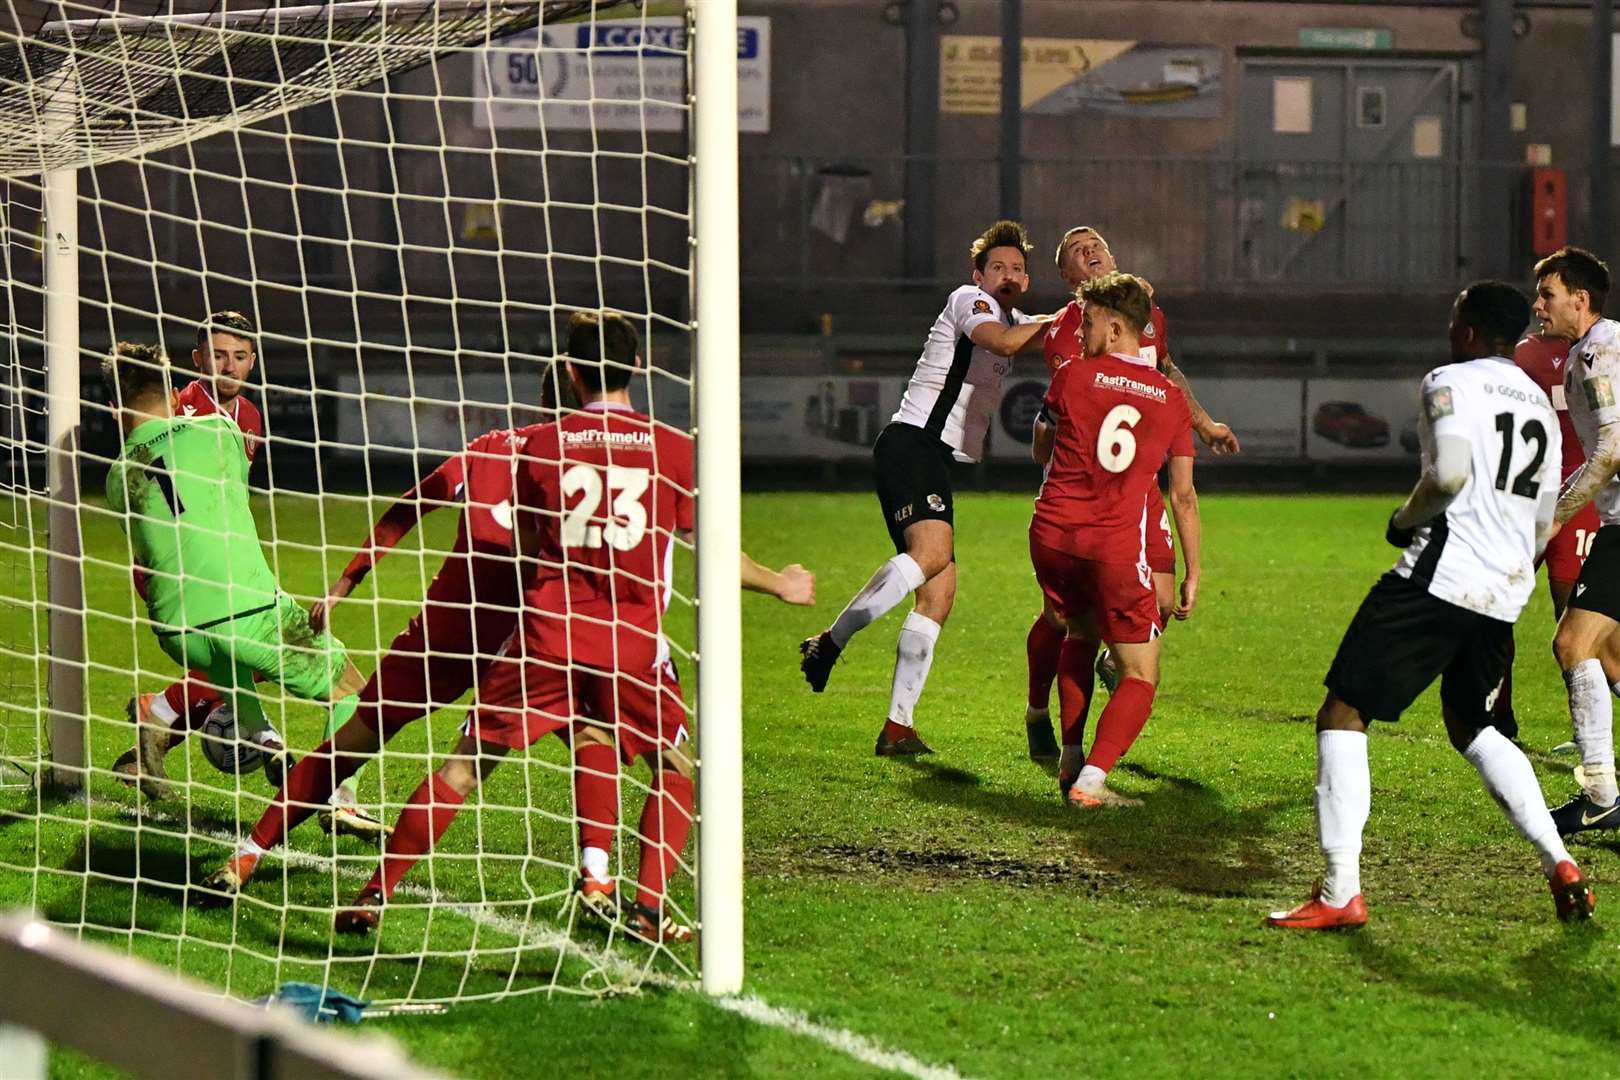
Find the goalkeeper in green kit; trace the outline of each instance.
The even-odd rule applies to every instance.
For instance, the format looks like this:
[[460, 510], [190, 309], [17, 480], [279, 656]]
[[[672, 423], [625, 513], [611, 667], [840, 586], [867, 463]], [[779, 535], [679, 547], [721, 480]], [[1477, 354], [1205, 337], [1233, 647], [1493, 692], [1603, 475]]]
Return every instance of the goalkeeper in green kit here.
[[[329, 715], [327, 736], [354, 712], [364, 680], [337, 638], [311, 629], [306, 611], [280, 591], [262, 552], [248, 498], [246, 458], [241, 430], [224, 414], [177, 416], [165, 358], [156, 346], [118, 343], [102, 370], [125, 436], [123, 451], [107, 477], [107, 502], [129, 536], [133, 557], [144, 578], [148, 614], [163, 651], [184, 669], [205, 672], [234, 714], [239, 745], [227, 760], [259, 751], [270, 786], [280, 788], [287, 764], [283, 741], [268, 721], [253, 686], [256, 674], [305, 700], [335, 703]], [[139, 737], [140, 787], [149, 798], [162, 797], [168, 788], [162, 757], [169, 746], [169, 728], [144, 724]]]

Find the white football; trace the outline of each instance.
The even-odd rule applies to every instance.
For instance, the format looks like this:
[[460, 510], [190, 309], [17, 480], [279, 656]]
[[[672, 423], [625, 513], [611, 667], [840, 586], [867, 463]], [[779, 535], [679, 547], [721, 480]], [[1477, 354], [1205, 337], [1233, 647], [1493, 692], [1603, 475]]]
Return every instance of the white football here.
[[220, 772], [233, 774], [257, 769], [262, 765], [263, 751], [255, 744], [239, 737], [236, 717], [229, 704], [223, 702], [211, 711], [199, 731], [204, 756]]

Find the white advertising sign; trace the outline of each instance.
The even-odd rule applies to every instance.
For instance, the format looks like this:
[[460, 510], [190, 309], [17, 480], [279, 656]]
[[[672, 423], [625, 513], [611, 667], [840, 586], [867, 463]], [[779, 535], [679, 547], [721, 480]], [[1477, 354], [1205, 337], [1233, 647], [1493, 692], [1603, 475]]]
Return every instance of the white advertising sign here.
[[1418, 452], [1417, 429], [1419, 375], [1408, 378], [1364, 379], [1310, 379], [1306, 403], [1306, 456], [1313, 461], [1343, 462], [1360, 460], [1384, 462], [1416, 461]]
[[489, 431], [534, 423], [541, 418], [536, 406], [542, 387], [537, 372], [529, 377], [516, 377], [510, 382], [500, 374], [472, 374], [458, 380], [453, 376], [417, 376], [413, 386], [402, 373], [367, 377], [362, 395], [360, 380], [350, 375], [338, 383], [337, 438], [346, 452], [358, 454], [377, 447], [450, 453], [460, 450], [472, 439]]
[[[510, 36], [481, 52], [474, 62], [473, 120], [479, 128], [543, 128], [553, 130], [681, 131], [685, 124], [687, 30], [682, 17], [656, 17], [546, 26]], [[770, 131], [770, 18], [742, 15], [738, 20], [738, 122], [741, 133], [764, 133]]]
[[[1301, 413], [1305, 380], [1297, 378], [1231, 378], [1205, 377], [1196, 379], [1195, 391], [1199, 400], [1211, 415], [1229, 424], [1242, 440], [1244, 461], [1299, 461], [1303, 455]], [[988, 459], [998, 463], [1029, 462], [1033, 421], [1041, 406], [1047, 386], [1044, 378], [1007, 378], [992, 433]], [[1210, 454], [1199, 445], [1200, 465], [1211, 460]]]
[[[1243, 462], [1415, 462], [1418, 377], [1362, 379], [1244, 378], [1204, 377], [1195, 384], [1201, 403], [1216, 417], [1229, 423], [1243, 441]], [[538, 421], [539, 371], [507, 377], [497, 374], [418, 376], [410, 384], [401, 373], [367, 378], [364, 395], [354, 376], [339, 380], [336, 442], [354, 454], [382, 449], [450, 454], [484, 432]], [[741, 422], [742, 455], [749, 462], [865, 461], [878, 434], [896, 410], [908, 380], [901, 375], [841, 376], [749, 376], [742, 381]], [[986, 459], [999, 464], [1028, 463], [1031, 426], [1046, 392], [1044, 378], [1008, 378], [991, 429]], [[675, 429], [691, 428], [690, 386], [681, 378], [653, 377], [648, 411], [649, 379], [635, 379], [630, 388], [635, 405]], [[1200, 447], [1201, 466], [1215, 461]]]

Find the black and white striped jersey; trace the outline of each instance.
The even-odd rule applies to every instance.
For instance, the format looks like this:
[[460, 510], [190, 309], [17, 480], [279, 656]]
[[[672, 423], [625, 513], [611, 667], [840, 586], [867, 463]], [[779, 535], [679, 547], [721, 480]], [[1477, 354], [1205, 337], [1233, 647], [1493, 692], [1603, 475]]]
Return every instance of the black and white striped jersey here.
[[1031, 319], [1016, 309], [1006, 314], [995, 297], [973, 284], [956, 289], [933, 325], [900, 406], [891, 420], [922, 428], [950, 447], [957, 461], [974, 462], [980, 457], [992, 414], [998, 403], [1002, 380], [1013, 360], [974, 345], [969, 335], [975, 327], [997, 319], [1010, 326], [1026, 323]]
[[1393, 568], [1394, 573], [1424, 587], [1433, 596], [1457, 606], [1505, 622], [1515, 622], [1532, 593], [1535, 581], [1537, 513], [1541, 500], [1557, 495], [1561, 465], [1561, 430], [1550, 399], [1528, 375], [1508, 358], [1494, 357], [1450, 364], [1432, 371], [1423, 381], [1419, 432], [1424, 469], [1433, 466], [1439, 438], [1452, 437], [1468, 442], [1472, 454], [1469, 478], [1444, 512], [1420, 528]]
[[[1601, 318], [1570, 349], [1565, 366], [1565, 394], [1570, 420], [1589, 458], [1597, 451], [1601, 427], [1620, 421], [1620, 336], [1620, 322]], [[1604, 526], [1620, 524], [1620, 477], [1615, 477], [1599, 489], [1592, 499]]]

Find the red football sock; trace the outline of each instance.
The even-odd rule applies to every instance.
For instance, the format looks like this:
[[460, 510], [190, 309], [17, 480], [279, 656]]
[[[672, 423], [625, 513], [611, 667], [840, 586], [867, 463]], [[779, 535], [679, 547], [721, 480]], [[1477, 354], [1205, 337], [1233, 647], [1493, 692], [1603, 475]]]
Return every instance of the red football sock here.
[[1086, 764], [1109, 772], [1140, 735], [1150, 714], [1156, 689], [1153, 684], [1141, 679], [1127, 678], [1122, 681], [1100, 716], [1095, 740]]
[[1058, 680], [1061, 720], [1061, 741], [1064, 746], [1082, 746], [1089, 703], [1094, 692], [1095, 675], [1094, 670], [1098, 646], [1095, 641], [1066, 637], [1062, 644], [1058, 672]]
[[200, 728], [207, 717], [223, 700], [223, 696], [197, 672], [190, 672], [185, 680], [173, 683], [163, 692], [168, 705], [177, 713], [176, 719], [171, 723], [172, 741], [177, 742], [186, 737], [189, 732]]
[[456, 815], [465, 800], [465, 796], [457, 792], [436, 773], [429, 776], [409, 799], [395, 825], [393, 833], [386, 841], [386, 851], [381, 868], [366, 885], [364, 891], [379, 890], [385, 896], [391, 896], [402, 878], [424, 855], [430, 852]]
[[607, 744], [577, 740], [574, 755], [574, 790], [580, 847], [611, 850], [614, 830], [618, 820], [619, 804], [618, 776], [619, 765], [615, 748]]
[[1043, 612], [1034, 620], [1026, 639], [1026, 649], [1028, 676], [1028, 707], [1039, 711], [1049, 708], [1052, 684], [1058, 674], [1062, 647], [1065, 639], [1065, 630], [1052, 625]]
[[685, 846], [693, 820], [694, 789], [692, 780], [671, 769], [655, 774], [654, 782], [643, 808], [638, 829], [641, 839], [637, 902], [654, 910], [662, 910], [667, 883]]
[[254, 827], [251, 834], [252, 841], [267, 850], [283, 842], [288, 831], [300, 824], [327, 803], [336, 787], [355, 773], [367, 759], [367, 755], [353, 754], [333, 755], [329, 738], [296, 763], [288, 774], [284, 787], [276, 796]]

